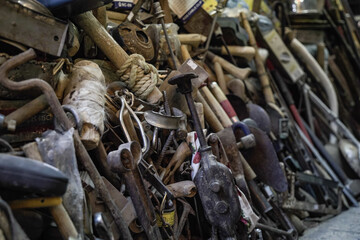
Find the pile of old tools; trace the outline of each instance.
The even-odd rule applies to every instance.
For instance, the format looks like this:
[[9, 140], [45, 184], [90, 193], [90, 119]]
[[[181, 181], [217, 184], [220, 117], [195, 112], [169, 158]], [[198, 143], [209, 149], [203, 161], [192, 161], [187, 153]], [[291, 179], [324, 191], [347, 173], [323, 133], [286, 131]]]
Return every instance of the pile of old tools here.
[[329, 218], [352, 206], [357, 206], [360, 192], [360, 114], [360, 80], [356, 72], [360, 71], [360, 44], [359, 30], [347, 0], [305, 1], [177, 1], [173, 0], [103, 1], [0, 0], [0, 220], [0, 239], [297, 239], [305, 229]]

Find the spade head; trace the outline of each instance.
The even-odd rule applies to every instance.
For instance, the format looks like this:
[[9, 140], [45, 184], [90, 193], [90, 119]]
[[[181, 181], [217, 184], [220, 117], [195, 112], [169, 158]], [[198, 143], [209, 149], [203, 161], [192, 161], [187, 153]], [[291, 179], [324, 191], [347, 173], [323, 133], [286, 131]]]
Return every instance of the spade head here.
[[266, 133], [269, 134], [271, 130], [271, 123], [270, 118], [266, 111], [263, 108], [256, 104], [250, 103], [247, 104], [247, 105], [249, 113], [249, 117], [254, 120], [257, 124], [258, 127]]
[[268, 134], [271, 130], [271, 125], [270, 118], [266, 111], [261, 107], [257, 104], [251, 103], [246, 104], [241, 98], [233, 94], [228, 94], [227, 97], [234, 109], [236, 113], [240, 120], [247, 119], [245, 118], [250, 118], [254, 120], [259, 128]]
[[[272, 143], [270, 139], [265, 132], [255, 127], [249, 126], [251, 133], [255, 136], [256, 144], [254, 148], [247, 149], [242, 151], [243, 155], [260, 180], [271, 187], [278, 192], [282, 192], [287, 191], [288, 185], [285, 175], [280, 166], [278, 158]], [[238, 141], [243, 135], [241, 131], [238, 130], [234, 133]]]

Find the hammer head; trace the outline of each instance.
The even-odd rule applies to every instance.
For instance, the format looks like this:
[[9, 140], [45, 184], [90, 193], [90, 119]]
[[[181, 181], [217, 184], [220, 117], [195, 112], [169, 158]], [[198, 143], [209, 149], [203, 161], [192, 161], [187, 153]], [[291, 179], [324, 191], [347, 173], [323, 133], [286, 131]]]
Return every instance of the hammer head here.
[[168, 82], [169, 84], [178, 86], [178, 91], [183, 94], [191, 93], [192, 91], [192, 86], [191, 79], [196, 78], [199, 76], [195, 74], [190, 72], [191, 73], [186, 73], [177, 75], [171, 78]]

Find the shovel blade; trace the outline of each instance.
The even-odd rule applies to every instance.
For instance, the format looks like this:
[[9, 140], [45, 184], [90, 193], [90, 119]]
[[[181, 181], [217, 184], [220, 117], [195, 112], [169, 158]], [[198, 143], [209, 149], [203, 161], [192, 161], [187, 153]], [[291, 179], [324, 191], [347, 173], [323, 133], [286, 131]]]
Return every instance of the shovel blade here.
[[[269, 137], [261, 130], [257, 128], [249, 126], [251, 133], [254, 134], [256, 141], [256, 146], [253, 148], [245, 150], [242, 152], [245, 158], [253, 169], [259, 179], [263, 182], [271, 187], [278, 192], [285, 192], [288, 188], [288, 184], [285, 176], [280, 166], [278, 158], [271, 141]], [[238, 140], [241, 136], [240, 131], [235, 133]]]

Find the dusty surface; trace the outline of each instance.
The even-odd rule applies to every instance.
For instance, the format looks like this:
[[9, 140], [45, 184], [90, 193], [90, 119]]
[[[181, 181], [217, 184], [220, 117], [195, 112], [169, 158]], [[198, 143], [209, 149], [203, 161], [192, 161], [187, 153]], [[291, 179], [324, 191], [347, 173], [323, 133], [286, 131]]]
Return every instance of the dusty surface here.
[[313, 239], [320, 240], [360, 240], [360, 207], [356, 208], [351, 208], [348, 210], [343, 212], [339, 215], [326, 221], [315, 227], [306, 230], [302, 237], [298, 238], [301, 240], [315, 240]]

